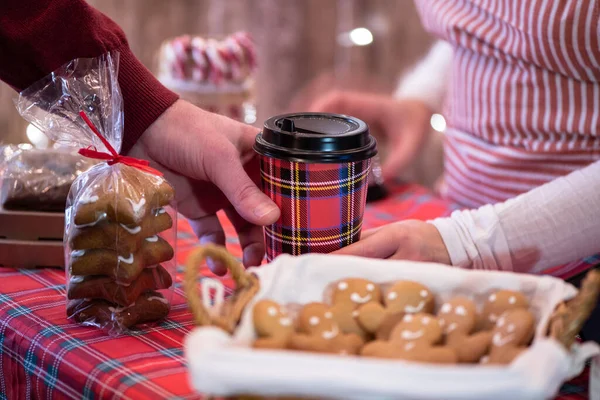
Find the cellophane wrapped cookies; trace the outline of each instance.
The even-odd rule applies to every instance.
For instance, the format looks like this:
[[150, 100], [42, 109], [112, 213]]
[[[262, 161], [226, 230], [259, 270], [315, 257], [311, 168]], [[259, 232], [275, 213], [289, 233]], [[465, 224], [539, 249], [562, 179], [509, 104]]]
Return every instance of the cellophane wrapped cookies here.
[[64, 212], [66, 201], [71, 185], [78, 176], [93, 165], [93, 160], [89, 159], [77, 154], [77, 149], [62, 148], [52, 149], [37, 149], [27, 145], [10, 145], [0, 148], [0, 179], [1, 183], [0, 196], [0, 203], [4, 209], [13, 210], [57, 212]]
[[99, 162], [73, 180], [66, 202], [65, 229], [64, 239], [67, 283], [67, 313], [69, 318], [84, 324], [104, 328], [111, 334], [120, 334], [131, 327], [162, 320], [169, 312], [175, 269], [176, 210], [171, 207], [175, 191], [159, 172], [149, 167], [147, 162], [119, 155], [123, 131], [123, 104], [117, 80], [118, 53], [109, 53], [97, 58], [73, 60], [20, 94], [17, 104], [19, 113], [57, 143], [79, 147], [79, 153]]

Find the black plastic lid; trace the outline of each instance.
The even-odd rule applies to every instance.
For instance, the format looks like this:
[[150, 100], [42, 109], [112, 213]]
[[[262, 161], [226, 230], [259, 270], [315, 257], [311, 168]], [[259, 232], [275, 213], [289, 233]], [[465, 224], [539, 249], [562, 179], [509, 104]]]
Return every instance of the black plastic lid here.
[[320, 113], [293, 113], [272, 117], [266, 121], [262, 132], [257, 135], [254, 148], [257, 153], [274, 158], [297, 162], [316, 163], [339, 163], [359, 161], [371, 158], [377, 154], [376, 141], [369, 133], [368, 125], [359, 119], [343, 115]]

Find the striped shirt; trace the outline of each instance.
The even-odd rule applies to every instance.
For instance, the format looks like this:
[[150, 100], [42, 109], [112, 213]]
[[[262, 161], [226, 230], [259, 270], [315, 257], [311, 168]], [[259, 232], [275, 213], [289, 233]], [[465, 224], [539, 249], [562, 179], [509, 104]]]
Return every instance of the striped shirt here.
[[474, 207], [503, 201], [594, 162], [600, 157], [600, 1], [592, 0], [416, 0], [425, 27], [447, 41], [454, 47], [451, 82], [445, 112], [448, 122], [445, 143], [445, 176], [442, 195], [466, 207]]

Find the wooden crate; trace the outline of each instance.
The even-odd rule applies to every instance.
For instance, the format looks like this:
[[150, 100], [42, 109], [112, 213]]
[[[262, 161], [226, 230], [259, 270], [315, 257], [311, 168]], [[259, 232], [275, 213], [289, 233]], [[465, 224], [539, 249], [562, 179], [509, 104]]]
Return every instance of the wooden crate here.
[[11, 267], [27, 268], [48, 267], [64, 268], [63, 236], [65, 215], [62, 213], [34, 212], [24, 211], [10, 211], [0, 208], [0, 265]]

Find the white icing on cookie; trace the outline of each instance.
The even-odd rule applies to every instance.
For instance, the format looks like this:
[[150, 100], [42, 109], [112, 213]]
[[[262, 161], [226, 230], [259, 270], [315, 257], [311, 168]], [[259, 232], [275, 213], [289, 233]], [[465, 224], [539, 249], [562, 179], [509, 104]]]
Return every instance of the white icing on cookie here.
[[73, 250], [71, 254], [72, 257], [80, 257], [84, 255], [86, 251], [84, 250]]
[[128, 258], [123, 258], [122, 256], [118, 256], [118, 261], [128, 264], [132, 264], [134, 260], [134, 256], [131, 252]]
[[285, 326], [290, 326], [292, 323], [291, 319], [288, 317], [283, 317], [279, 319], [279, 321], [280, 325]]
[[322, 337], [327, 340], [333, 339], [334, 338], [339, 334], [339, 330], [337, 326], [338, 325], [334, 325], [331, 330], [322, 332]]
[[341, 290], [345, 290], [349, 287], [348, 286], [347, 282], [343, 281], [338, 283], [338, 289]]
[[516, 297], [514, 296], [510, 296], [509, 299], [509, 304], [515, 304], [516, 302]]
[[458, 315], [465, 316], [467, 315], [467, 311], [465, 307], [461, 305], [458, 305], [455, 309], [455, 313]]
[[332, 312], [328, 311], [324, 313], [324, 315], [326, 319], [331, 319], [333, 316]]
[[398, 294], [394, 291], [393, 291], [389, 293], [388, 294], [387, 298], [390, 300], [395, 300], [398, 296]]
[[425, 305], [425, 301], [421, 301], [417, 306], [407, 305], [405, 306], [405, 310], [403, 310], [407, 313], [417, 313], [421, 311], [424, 307]]
[[497, 347], [501, 347], [512, 341], [513, 337], [512, 335], [502, 336], [501, 332], [498, 332], [494, 334], [492, 341], [493, 345]]
[[405, 344], [404, 349], [405, 351], [409, 351], [413, 349], [415, 347], [415, 343], [413, 342], [409, 342]]
[[95, 226], [97, 224], [103, 219], [106, 218], [107, 214], [105, 213], [101, 213], [95, 221], [87, 224], [78, 225], [74, 225], [77, 226], [79, 228]]
[[401, 337], [406, 340], [415, 340], [423, 336], [423, 330], [416, 331], [416, 332], [408, 330], [403, 330], [401, 333]]
[[450, 303], [446, 303], [444, 304], [443, 304], [440, 310], [441, 313], [446, 314], [450, 313], [452, 310], [452, 305]]
[[497, 297], [496, 298], [496, 294], [494, 293], [490, 295], [488, 299], [491, 302], [495, 302]]
[[429, 293], [427, 290], [421, 290], [420, 293], [421, 297], [425, 298], [428, 297]]
[[372, 298], [371, 294], [370, 296], [369, 294], [363, 297], [358, 294], [358, 293], [355, 292], [351, 294], [350, 299], [354, 302], [359, 304], [363, 304], [369, 302]]
[[267, 312], [269, 316], [276, 316], [278, 313], [278, 311], [276, 307], [272, 306], [270, 307], [268, 307]]
[[146, 241], [151, 242], [157, 242], [158, 240], [158, 236], [156, 235], [149, 237], [145, 239]]
[[320, 323], [320, 319], [318, 317], [314, 316], [313, 316], [309, 318], [309, 323], [311, 326], [315, 326], [319, 324]]
[[413, 318], [413, 316], [409, 314], [410, 315], [406, 315], [403, 317], [403, 321], [406, 322], [412, 322]]
[[140, 202], [135, 202], [131, 199], [128, 198], [127, 201], [128, 200], [132, 207], [133, 213], [136, 215], [138, 215], [142, 209], [142, 208], [146, 203], [146, 202], [145, 198], [142, 198], [138, 201]]
[[130, 228], [127, 226], [123, 224], [120, 224], [120, 226], [128, 232], [133, 235], [139, 233], [141, 230], [141, 226], [136, 226], [132, 228]]
[[371, 292], [372, 292], [376, 289], [375, 288], [374, 284], [370, 283], [369, 282], [366, 286], [367, 290]]
[[[449, 324], [446, 329], [446, 333], [450, 333], [456, 329], [457, 328], [457, 324], [453, 322], [454, 323]], [[440, 322], [441, 324], [441, 321]]]
[[87, 204], [91, 204], [94, 203], [99, 200], [99, 197], [96, 195], [94, 195], [90, 196], [81, 196], [78, 202], [83, 205]]

